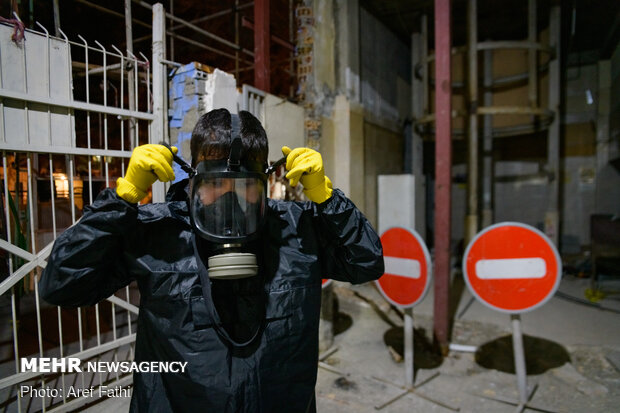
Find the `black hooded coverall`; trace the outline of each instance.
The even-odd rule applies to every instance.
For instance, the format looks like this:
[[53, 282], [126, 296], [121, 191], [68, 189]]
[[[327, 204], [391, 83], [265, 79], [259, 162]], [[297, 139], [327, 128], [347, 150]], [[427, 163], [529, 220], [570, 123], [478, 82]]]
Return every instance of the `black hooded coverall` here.
[[[187, 180], [171, 187], [165, 203], [136, 206], [120, 199], [112, 189], [105, 189], [92, 205], [87, 207], [81, 220], [58, 237], [39, 285], [42, 298], [55, 305], [71, 307], [93, 305], [136, 279], [141, 295], [134, 361], [188, 362], [185, 373], [135, 373], [130, 412], [162, 412], [255, 413], [316, 412], [314, 393], [317, 374], [319, 321], [322, 278], [331, 278], [358, 284], [377, 279], [384, 271], [381, 243], [376, 233], [361, 212], [337, 189], [325, 203], [268, 201], [263, 235], [260, 241], [260, 277], [255, 277], [260, 295], [232, 282], [233, 288], [222, 288], [216, 281], [204, 282], [208, 277], [203, 261], [193, 248], [194, 236], [188, 212], [186, 189]], [[227, 331], [242, 331], [247, 319], [261, 320], [259, 334], [249, 347], [238, 348], [230, 346], [214, 326], [229, 324]], [[229, 294], [219, 301], [229, 301], [217, 307], [218, 289]]]

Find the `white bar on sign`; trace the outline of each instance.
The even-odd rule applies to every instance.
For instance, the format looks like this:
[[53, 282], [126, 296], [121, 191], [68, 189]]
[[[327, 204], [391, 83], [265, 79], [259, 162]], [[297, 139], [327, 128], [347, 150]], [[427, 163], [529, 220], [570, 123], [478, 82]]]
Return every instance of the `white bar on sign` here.
[[421, 273], [420, 264], [419, 260], [412, 259], [408, 259], [393, 257], [384, 257], [385, 269], [385, 273], [393, 275], [416, 279], [420, 278]]
[[475, 265], [476, 276], [480, 279], [526, 279], [530, 278], [534, 279], [544, 277], [546, 273], [546, 264], [544, 259], [536, 257], [534, 258], [496, 259], [485, 259], [477, 261]]

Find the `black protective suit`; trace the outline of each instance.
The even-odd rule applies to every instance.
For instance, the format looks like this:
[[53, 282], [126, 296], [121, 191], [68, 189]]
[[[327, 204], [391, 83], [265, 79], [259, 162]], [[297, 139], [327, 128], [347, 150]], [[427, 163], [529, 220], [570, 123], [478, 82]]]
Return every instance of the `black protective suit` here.
[[[198, 243], [189, 219], [185, 181], [170, 188], [166, 203], [137, 206], [121, 200], [111, 188], [104, 190], [78, 223], [63, 233], [56, 241], [39, 285], [40, 295], [49, 303], [69, 307], [91, 305], [109, 296], [132, 281], [137, 280], [141, 295], [135, 354], [135, 361], [188, 361], [185, 373], [135, 373], [131, 412], [206, 412], [210, 413], [315, 412], [314, 390], [317, 375], [318, 335], [322, 277], [357, 283], [374, 280], [382, 275], [384, 268], [380, 240], [361, 212], [338, 190], [323, 204], [275, 201], [269, 199], [263, 236], [256, 244], [260, 275], [244, 280], [200, 282], [208, 279], [207, 271], [193, 243]], [[222, 328], [239, 341], [248, 340], [258, 328], [258, 338], [243, 348], [232, 347], [221, 334]]]

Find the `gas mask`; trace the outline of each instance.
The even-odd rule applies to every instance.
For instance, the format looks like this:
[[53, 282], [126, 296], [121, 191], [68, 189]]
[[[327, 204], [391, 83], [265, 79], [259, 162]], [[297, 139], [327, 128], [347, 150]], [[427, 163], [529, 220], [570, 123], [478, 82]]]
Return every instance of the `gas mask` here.
[[259, 272], [255, 255], [244, 251], [244, 246], [258, 236], [263, 223], [266, 203], [266, 189], [267, 175], [263, 172], [265, 168], [258, 165], [234, 165], [230, 159], [221, 161], [203, 161], [197, 167], [196, 174], [192, 179], [192, 186], [190, 204], [190, 214], [194, 230], [197, 234], [211, 243], [216, 254], [208, 258], [209, 276], [215, 279], [231, 279], [255, 276]]
[[266, 205], [268, 175], [287, 159], [281, 159], [270, 167], [256, 162], [241, 162], [242, 142], [240, 136], [239, 117], [232, 114], [232, 142], [228, 159], [202, 161], [194, 169], [173, 153], [174, 159], [191, 177], [190, 216], [195, 233], [209, 242], [214, 252], [208, 259], [209, 277], [215, 279], [234, 279], [251, 277], [258, 274], [257, 257], [246, 250], [247, 244], [258, 237], [262, 228]]

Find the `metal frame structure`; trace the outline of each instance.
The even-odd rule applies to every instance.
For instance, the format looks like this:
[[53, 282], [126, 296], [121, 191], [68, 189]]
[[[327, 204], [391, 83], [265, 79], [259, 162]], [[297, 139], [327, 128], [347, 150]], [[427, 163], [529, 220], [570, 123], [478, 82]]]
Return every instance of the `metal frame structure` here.
[[[52, 37], [44, 27], [38, 24], [41, 31], [26, 30], [27, 41], [15, 46], [21, 53], [22, 85], [9, 84], [6, 73], [0, 73], [0, 150], [2, 154], [2, 175], [6, 239], [0, 240], [0, 247], [7, 257], [9, 274], [0, 284], [0, 300], [10, 304], [15, 366], [11, 374], [8, 365], [1, 365], [0, 392], [6, 395], [5, 405], [13, 405], [18, 412], [36, 410], [59, 412], [73, 410], [96, 399], [89, 397], [66, 397], [68, 385], [83, 389], [98, 385], [126, 386], [131, 383], [131, 375], [92, 373], [72, 373], [46, 374], [20, 371], [20, 357], [77, 357], [84, 361], [93, 359], [104, 360], [133, 359], [134, 325], [138, 307], [131, 299], [129, 286], [107, 299], [111, 304], [111, 330], [102, 332], [99, 303], [94, 306], [96, 333], [94, 337], [85, 337], [83, 314], [86, 309], [62, 310], [56, 307], [59, 345], [52, 348], [44, 346], [44, 342], [55, 341], [47, 336], [56, 336], [41, 316], [46, 307], [39, 297], [38, 281], [54, 241], [42, 246], [36, 232], [39, 213], [36, 207], [38, 166], [46, 166], [49, 171], [50, 209], [53, 240], [62, 229], [57, 225], [59, 211], [56, 204], [57, 182], [54, 171], [58, 169], [58, 156], [66, 157], [66, 166], [63, 172], [68, 185], [71, 225], [78, 219], [77, 206], [79, 195], [75, 184], [78, 180], [77, 163], [87, 164], [88, 172], [84, 180], [89, 189], [88, 204], [93, 202], [93, 160], [99, 158], [104, 160], [100, 178], [110, 185], [109, 159], [120, 159], [120, 174], [124, 175], [125, 161], [139, 142], [141, 124], [147, 123], [146, 133], [141, 133], [150, 141], [160, 141], [163, 130], [152, 131], [152, 123], [161, 117], [162, 109], [153, 113], [153, 108], [162, 108], [161, 97], [166, 93], [154, 94], [151, 106], [151, 62], [142, 54], [139, 58], [128, 51], [126, 55], [114, 46], [109, 50], [96, 41], [92, 45], [80, 36], [80, 42], [70, 41], [58, 27], [61, 38]], [[14, 159], [25, 156], [27, 181], [25, 187], [27, 203], [26, 226], [29, 230], [30, 244], [26, 248], [15, 245], [11, 230], [22, 222], [10, 212], [9, 198], [17, 200], [19, 193], [9, 190], [9, 159]], [[29, 276], [33, 276], [34, 300], [38, 351], [32, 355], [21, 351], [18, 328], [19, 296], [16, 291], [19, 283]], [[68, 89], [62, 92], [67, 98], [60, 98], [53, 93], [56, 68], [49, 63], [52, 48], [60, 44], [67, 49]], [[16, 139], [7, 135], [7, 106], [22, 108], [24, 137]], [[56, 145], [53, 136], [53, 118], [59, 114], [67, 117], [72, 129], [70, 144]], [[41, 60], [27, 61], [28, 50], [36, 39], [45, 39], [43, 78], [32, 76], [31, 67], [41, 66]], [[21, 384], [43, 389], [48, 388], [62, 389], [59, 397], [23, 397], [18, 389]], [[78, 342], [63, 342], [68, 312], [77, 317]], [[47, 140], [34, 139], [30, 134], [36, 120], [34, 115], [47, 116]], [[81, 145], [75, 137], [76, 112], [84, 116], [86, 124], [86, 143]], [[92, 135], [93, 121], [98, 119], [103, 145], [96, 145]], [[76, 79], [84, 84], [85, 100], [76, 99], [73, 90]], [[109, 123], [115, 121], [120, 131], [120, 139], [109, 139]], [[99, 80], [103, 98], [98, 103], [91, 93]], [[119, 96], [114, 103], [108, 101], [109, 87]], [[83, 55], [86, 61], [77, 63], [71, 60], [72, 50], [74, 55]], [[125, 93], [131, 89], [130, 109], [125, 107]], [[48, 90], [42, 95], [34, 90], [37, 82]], [[125, 130], [131, 133], [129, 147], [125, 147]], [[17, 268], [13, 265], [16, 256], [25, 262]], [[84, 73], [76, 73], [72, 66], [84, 67]], [[107, 80], [113, 75], [119, 86], [115, 86]], [[101, 63], [100, 67], [91, 70], [93, 60]], [[160, 79], [159, 90], [166, 90], [165, 82]], [[117, 322], [119, 317], [127, 318], [123, 326]], [[49, 165], [39, 165], [42, 158], [47, 158]], [[3, 67], [16, 62], [1, 62]], [[127, 66], [136, 69], [127, 73]], [[159, 61], [154, 70], [163, 65]], [[108, 64], [115, 59], [118, 64]]]
[[[548, 171], [550, 191], [550, 199], [545, 218], [545, 232], [557, 246], [559, 234], [559, 135], [560, 45], [560, 5], [552, 5], [549, 26], [550, 33], [549, 44], [541, 44], [537, 38], [537, 0], [528, 0], [528, 37], [521, 41], [491, 41], [479, 42], [477, 38], [477, 0], [468, 0], [467, 24], [468, 30], [467, 47], [451, 48], [448, 41], [447, 50], [439, 49], [450, 35], [450, 20], [438, 20], [450, 6], [450, 2], [435, 0], [435, 24], [436, 54], [426, 52], [428, 38], [426, 16], [422, 16], [420, 33], [416, 35], [415, 46], [422, 47], [422, 53], [415, 53], [413, 62], [415, 78], [421, 79], [419, 87], [413, 89], [415, 133], [419, 135], [436, 134], [436, 187], [435, 212], [436, 286], [435, 313], [435, 330], [441, 344], [445, 344], [447, 339], [448, 311], [447, 287], [444, 283], [445, 279], [449, 280], [450, 208], [450, 161], [451, 135], [466, 135], [468, 148], [467, 173], [468, 178], [465, 235], [465, 244], [480, 230], [480, 215], [485, 226], [493, 222], [492, 143], [493, 137], [548, 130]], [[501, 49], [522, 49], [527, 51], [528, 72], [494, 79], [491, 72], [492, 51]], [[491, 105], [493, 88], [505, 86], [522, 80], [527, 80], [528, 90], [528, 103], [520, 106], [495, 106]], [[450, 54], [467, 53], [468, 78], [465, 83], [452, 82], [449, 75]], [[491, 124], [493, 115], [531, 115], [532, 121], [528, 124], [494, 129]], [[467, 113], [458, 113], [452, 110], [449, 97], [451, 89], [465, 86], [467, 94]], [[538, 73], [548, 69], [549, 79], [549, 99], [548, 108], [540, 107], [538, 97]], [[484, 171], [491, 177], [479, 184], [480, 135], [479, 116], [483, 116], [484, 156]], [[483, 52], [485, 57], [484, 97], [480, 105], [478, 81], [479, 77], [478, 52]], [[451, 131], [450, 119], [458, 116], [467, 116], [467, 131]], [[436, 100], [435, 113], [431, 113], [428, 105], [430, 86], [435, 88]], [[436, 59], [436, 79], [430, 79], [428, 65]], [[548, 55], [548, 62], [539, 64], [539, 54]], [[431, 122], [435, 122], [435, 131], [430, 128]], [[441, 68], [447, 64], [448, 74]], [[481, 204], [479, 186], [483, 191]]]
[[[253, 65], [244, 55], [254, 58], [254, 53], [239, 46], [238, 32], [233, 43], [194, 25], [199, 20], [188, 22], [172, 15], [174, 0], [170, 0], [170, 14], [159, 4], [152, 5], [139, 0], [125, 0], [125, 15], [83, 0], [76, 0], [83, 4], [125, 19], [127, 50], [123, 52], [114, 46], [109, 50], [97, 41], [90, 43], [79, 35], [79, 41], [69, 40], [60, 28], [60, 16], [54, 1], [54, 22], [56, 36], [51, 36], [46, 28], [37, 23], [40, 30], [26, 30], [27, 39], [46, 38], [44, 70], [34, 83], [41, 82], [49, 92], [42, 94], [32, 89], [31, 67], [41, 64], [40, 55], [35, 59], [27, 56], [32, 40], [15, 46], [21, 51], [20, 63], [24, 82], [19, 88], [4, 81], [0, 59], [0, 149], [2, 156], [3, 203], [6, 237], [0, 240], [0, 251], [8, 257], [8, 276], [0, 282], [0, 299], [10, 306], [14, 366], [0, 364], [0, 402], [19, 411], [69, 411], [94, 401], [93, 397], [65, 397], [67, 386], [82, 388], [105, 385], [125, 386], [131, 383], [131, 375], [124, 376], [96, 373], [79, 373], [45, 374], [20, 371], [20, 357], [76, 357], [82, 360], [133, 359], [133, 344], [135, 340], [135, 323], [138, 310], [128, 287], [107, 299], [111, 304], [111, 331], [102, 330], [100, 304], [91, 309], [63, 310], [56, 308], [58, 346], [50, 348], [48, 344], [53, 327], [45, 322], [51, 308], [39, 298], [38, 282], [56, 236], [80, 218], [80, 181], [90, 194], [81, 202], [85, 205], [93, 202], [93, 188], [95, 180], [104, 181], [108, 187], [116, 176], [123, 176], [128, 158], [136, 145], [169, 140], [167, 122], [168, 75], [165, 67], [179, 65], [166, 59], [166, 41], [170, 38], [170, 55], [174, 47], [173, 39], [179, 39], [235, 59], [238, 73], [240, 63]], [[38, 350], [35, 354], [28, 354], [20, 345], [18, 326], [20, 301], [19, 286], [31, 278]], [[54, 94], [56, 69], [50, 60], [50, 52], [60, 41], [67, 50], [67, 78], [63, 95]], [[265, 91], [244, 84], [241, 106], [263, 120]], [[133, 23], [152, 28], [153, 58], [133, 55], [133, 44], [146, 39], [133, 39]], [[24, 138], [7, 137], [5, 117], [7, 106], [20, 108], [18, 118], [23, 120]], [[235, 51], [228, 53], [173, 33], [180, 27], [186, 27]], [[23, 397], [18, 390], [20, 385], [62, 389], [62, 397]], [[66, 182], [70, 219], [62, 223], [57, 194], [59, 173]], [[42, 178], [49, 180], [51, 220], [44, 216], [48, 211], [39, 211], [37, 197]], [[31, 138], [32, 116], [35, 112], [39, 118], [47, 116], [48, 139]], [[26, 200], [26, 223], [19, 221], [11, 211], [8, 199], [19, 195]], [[59, 116], [70, 124], [71, 136], [61, 142], [56, 139], [52, 125]], [[153, 11], [153, 22], [149, 24], [133, 19], [131, 13], [132, 2]], [[12, 234], [15, 221], [29, 229], [30, 245], [18, 246]], [[22, 191], [9, 189], [11, 161], [25, 177], [21, 182]], [[37, 225], [41, 216], [53, 226], [46, 242], [37, 239]], [[77, 319], [77, 342], [63, 342], [67, 334], [67, 317]], [[264, 18], [256, 19], [257, 35], [263, 35], [268, 2], [260, 1], [258, 11]], [[152, 201], [163, 201], [166, 186], [159, 183], [153, 186]], [[255, 3], [239, 4], [238, 0], [234, 8], [207, 17], [216, 17], [225, 13], [234, 13], [239, 21], [239, 11]], [[92, 337], [86, 337], [89, 319], [83, 317], [89, 311], [94, 311], [95, 332]], [[26, 161], [26, 168], [19, 168], [18, 157]], [[177, 24], [166, 30], [166, 19]], [[126, 314], [126, 323], [116, 321]], [[72, 60], [72, 55], [84, 60], [79, 62]], [[110, 167], [110, 162], [116, 162], [116, 171]], [[48, 169], [49, 176], [41, 171], [42, 166]]]

